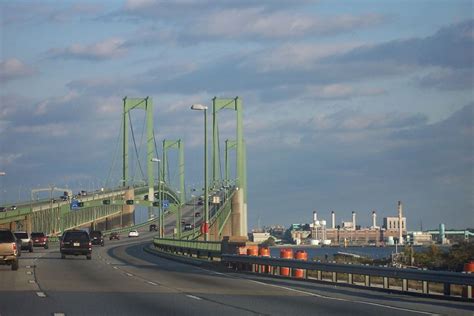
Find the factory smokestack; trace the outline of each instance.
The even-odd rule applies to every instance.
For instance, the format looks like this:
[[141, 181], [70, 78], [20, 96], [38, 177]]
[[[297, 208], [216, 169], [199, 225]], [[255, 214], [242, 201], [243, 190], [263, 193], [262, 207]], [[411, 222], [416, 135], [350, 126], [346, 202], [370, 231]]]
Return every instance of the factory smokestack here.
[[333, 210], [331, 213], [332, 229], [335, 229], [335, 213]]
[[372, 213], [372, 227], [375, 229], [377, 227], [376, 224], [376, 213], [374, 210]]
[[354, 230], [356, 230], [356, 214], [353, 210], [352, 215], [352, 225]]
[[400, 245], [403, 244], [403, 236], [402, 219], [402, 211], [403, 213], [402, 206], [402, 202], [400, 201], [398, 201], [398, 208], [399, 226], [399, 243]]
[[316, 223], [317, 219], [317, 211], [313, 211], [313, 223]]

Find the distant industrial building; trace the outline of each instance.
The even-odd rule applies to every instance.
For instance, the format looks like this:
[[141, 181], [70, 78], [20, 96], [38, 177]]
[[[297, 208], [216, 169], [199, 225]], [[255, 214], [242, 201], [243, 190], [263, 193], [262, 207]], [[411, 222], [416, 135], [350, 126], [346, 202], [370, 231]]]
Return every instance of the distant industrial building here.
[[[293, 224], [291, 228], [291, 237], [295, 243], [303, 243], [317, 245], [321, 244], [328, 245], [373, 245], [392, 244], [396, 243], [403, 244], [407, 235], [406, 224], [407, 226], [406, 217], [402, 217], [402, 205], [400, 201], [398, 203], [398, 216], [391, 216], [383, 218], [383, 223], [382, 227], [378, 226], [376, 220], [377, 216], [376, 211], [372, 211], [371, 218], [372, 225], [367, 228], [361, 228], [356, 221], [356, 212], [352, 212], [352, 216], [351, 221], [341, 221], [341, 225], [336, 225], [336, 214], [333, 210], [331, 213], [331, 226], [327, 225], [326, 220], [319, 220], [316, 211], [313, 212], [313, 221], [309, 229], [302, 224]], [[425, 236], [417, 235], [416, 237], [421, 243], [420, 238], [428, 238]]]

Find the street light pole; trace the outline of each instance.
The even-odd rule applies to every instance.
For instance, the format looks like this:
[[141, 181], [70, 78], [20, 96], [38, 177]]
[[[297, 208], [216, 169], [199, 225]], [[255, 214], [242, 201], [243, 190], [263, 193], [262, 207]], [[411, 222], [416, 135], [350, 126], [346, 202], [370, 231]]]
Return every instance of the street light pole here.
[[203, 226], [204, 236], [204, 240], [207, 241], [209, 240], [209, 212], [208, 189], [207, 168], [208, 164], [207, 159], [207, 111], [208, 107], [201, 104], [193, 104], [191, 107], [192, 110], [199, 110], [203, 111], [204, 115], [204, 205], [204, 221]]
[[[163, 214], [162, 205], [161, 185], [160, 172], [160, 163], [162, 161], [158, 158], [152, 158], [151, 161], [153, 162], [157, 162], [158, 164], [157, 172], [158, 186], [159, 206], [159, 215], [158, 213], [159, 219], [159, 237], [161, 238], [165, 237], [163, 235], [164, 224], [163, 223], [164, 218]], [[154, 195], [152, 199], [153, 201], [154, 199]], [[150, 201], [150, 196], [149, 199]]]

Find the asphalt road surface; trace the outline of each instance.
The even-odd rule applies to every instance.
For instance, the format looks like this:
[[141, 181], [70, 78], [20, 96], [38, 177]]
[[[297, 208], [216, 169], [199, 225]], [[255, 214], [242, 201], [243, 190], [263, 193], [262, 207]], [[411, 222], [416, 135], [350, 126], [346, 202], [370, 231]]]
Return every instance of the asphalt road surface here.
[[33, 253], [24, 252], [20, 260], [20, 269], [12, 272], [8, 266], [0, 266], [0, 316], [19, 315], [226, 315], [427, 315], [474, 315], [474, 303], [456, 302], [383, 293], [374, 291], [270, 278], [213, 271], [164, 259], [142, 251], [149, 244], [153, 233], [143, 232], [139, 238], [128, 238], [123, 235], [120, 241], [106, 241], [105, 247], [94, 246], [92, 260], [86, 260], [85, 256], [70, 256], [62, 260], [56, 245], [47, 250], [37, 247]]

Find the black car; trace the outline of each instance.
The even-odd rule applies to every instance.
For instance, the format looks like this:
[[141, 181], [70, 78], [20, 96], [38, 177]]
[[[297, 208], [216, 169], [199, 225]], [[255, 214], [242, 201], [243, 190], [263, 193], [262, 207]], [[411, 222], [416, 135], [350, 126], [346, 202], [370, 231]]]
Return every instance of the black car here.
[[103, 235], [101, 231], [91, 231], [90, 234], [91, 243], [94, 245], [99, 245], [104, 246], [104, 239]]
[[112, 232], [109, 237], [109, 240], [120, 240], [120, 236], [118, 232]]
[[78, 230], [69, 230], [69, 231], [64, 232], [60, 244], [61, 259], [65, 259], [66, 255], [85, 255], [87, 258], [87, 260], [91, 260], [92, 256], [92, 244], [89, 235], [86, 231]]
[[157, 225], [155, 224], [151, 224], [149, 227], [149, 231], [157, 231], [158, 229], [157, 230]]

